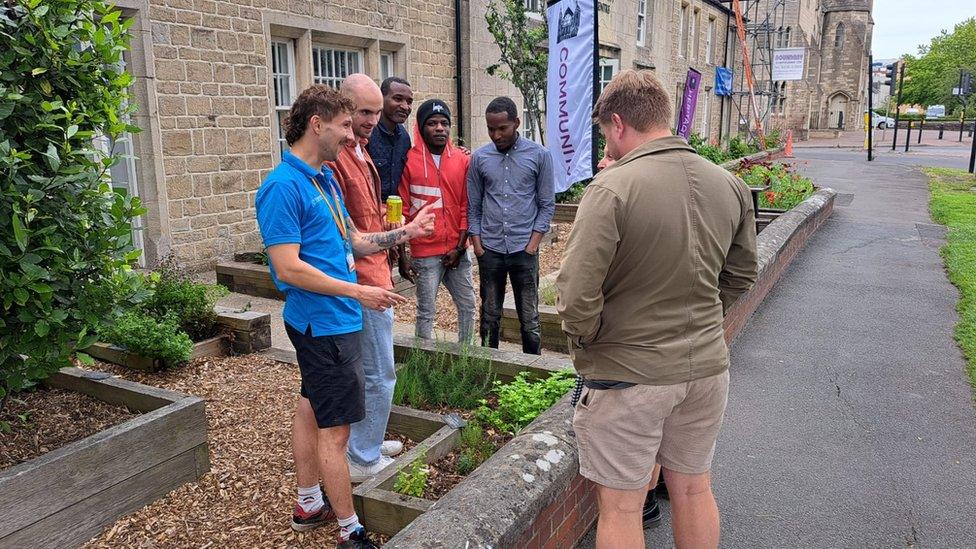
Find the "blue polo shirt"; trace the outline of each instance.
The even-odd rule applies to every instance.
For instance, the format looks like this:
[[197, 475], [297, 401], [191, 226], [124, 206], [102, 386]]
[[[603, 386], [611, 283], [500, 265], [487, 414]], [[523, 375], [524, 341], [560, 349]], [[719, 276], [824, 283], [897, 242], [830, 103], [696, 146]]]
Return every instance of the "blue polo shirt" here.
[[[299, 258], [331, 277], [348, 282], [357, 283], [356, 273], [348, 270], [345, 245], [339, 229], [326, 201], [333, 202], [332, 188], [340, 198], [338, 206], [344, 219], [349, 216], [341, 199], [341, 192], [330, 170], [326, 167], [316, 170], [290, 152], [285, 151], [281, 162], [264, 180], [256, 195], [257, 219], [265, 248], [280, 244], [300, 244]], [[362, 306], [352, 298], [324, 295], [286, 284], [279, 280], [272, 265], [271, 274], [277, 288], [286, 295], [283, 319], [296, 330], [305, 333], [310, 325], [313, 336], [338, 335], [362, 330]], [[315, 178], [328, 198], [324, 198], [310, 179]]]

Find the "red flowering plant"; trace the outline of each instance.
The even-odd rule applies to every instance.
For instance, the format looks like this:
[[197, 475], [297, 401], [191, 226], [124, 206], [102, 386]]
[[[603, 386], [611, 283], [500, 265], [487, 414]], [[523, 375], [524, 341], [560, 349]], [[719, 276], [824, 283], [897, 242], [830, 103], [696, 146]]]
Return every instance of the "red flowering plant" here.
[[812, 181], [795, 172], [794, 168], [788, 164], [777, 164], [767, 161], [756, 162], [745, 160], [740, 165], [736, 172], [748, 186], [762, 188], [766, 190], [759, 195], [759, 207], [766, 208], [788, 210], [794, 207], [810, 196], [815, 190]]

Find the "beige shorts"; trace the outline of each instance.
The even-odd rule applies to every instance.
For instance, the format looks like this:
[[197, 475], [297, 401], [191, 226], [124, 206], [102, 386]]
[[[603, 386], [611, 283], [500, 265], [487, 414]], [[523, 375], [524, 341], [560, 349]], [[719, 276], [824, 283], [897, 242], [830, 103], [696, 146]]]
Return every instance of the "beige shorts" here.
[[717, 437], [722, 423], [728, 395], [729, 374], [727, 370], [720, 374], [688, 382], [671, 385], [638, 385], [625, 389], [596, 390], [585, 388], [575, 410], [574, 425], [580, 456], [580, 474], [601, 485], [616, 489], [628, 490], [642, 488], [649, 483], [655, 462], [672, 471], [688, 474], [701, 474], [710, 470]]

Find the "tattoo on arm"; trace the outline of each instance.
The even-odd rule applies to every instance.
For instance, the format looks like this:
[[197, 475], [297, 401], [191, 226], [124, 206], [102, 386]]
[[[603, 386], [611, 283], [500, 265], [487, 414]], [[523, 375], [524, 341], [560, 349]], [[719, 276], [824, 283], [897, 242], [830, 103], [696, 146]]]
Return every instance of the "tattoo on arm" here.
[[392, 247], [398, 244], [401, 239], [405, 237], [406, 232], [403, 228], [380, 233], [368, 233], [363, 235], [363, 238], [367, 241], [379, 247], [379, 249], [384, 250]]

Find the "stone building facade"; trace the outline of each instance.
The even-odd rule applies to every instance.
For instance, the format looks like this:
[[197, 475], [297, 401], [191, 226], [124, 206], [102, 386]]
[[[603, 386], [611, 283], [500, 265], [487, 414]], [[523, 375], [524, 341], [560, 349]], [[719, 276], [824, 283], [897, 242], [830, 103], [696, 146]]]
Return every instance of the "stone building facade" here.
[[[488, 0], [336, 0], [116, 0], [126, 17], [133, 19], [131, 47], [126, 56], [127, 69], [135, 76], [132, 99], [139, 108], [131, 121], [143, 131], [115, 144], [116, 149], [137, 158], [113, 168], [114, 184], [139, 195], [146, 209], [137, 238], [149, 266], [170, 253], [192, 270], [204, 270], [236, 253], [261, 249], [254, 209], [255, 190], [280, 158], [284, 146], [280, 122], [298, 92], [313, 83], [337, 84], [351, 72], [365, 72], [379, 81], [392, 74], [410, 79], [417, 103], [433, 96], [447, 101], [455, 115], [455, 126], [471, 149], [488, 142], [483, 113], [489, 100], [503, 94], [522, 102], [513, 85], [485, 72], [486, 67], [498, 61], [498, 50], [487, 30], [484, 15]], [[605, 82], [622, 68], [648, 68], [657, 72], [669, 90], [679, 97], [688, 66], [703, 72], [704, 92], [700, 93], [694, 131], [715, 138], [728, 133], [731, 108], [712, 92], [715, 67], [724, 64], [729, 41], [727, 9], [716, 0], [604, 0], [600, 5], [601, 73]], [[543, 0], [524, 0], [530, 8], [542, 9]]]
[[867, 88], [870, 74], [868, 65], [873, 27], [871, 13], [873, 0], [786, 0], [784, 20], [771, 40], [773, 47], [803, 47], [806, 51], [805, 79], [795, 81], [773, 82], [772, 89], [780, 91], [770, 99], [768, 125], [773, 128], [791, 129], [797, 138], [806, 138], [812, 130], [846, 130], [863, 129], [863, 113], [867, 108]]

